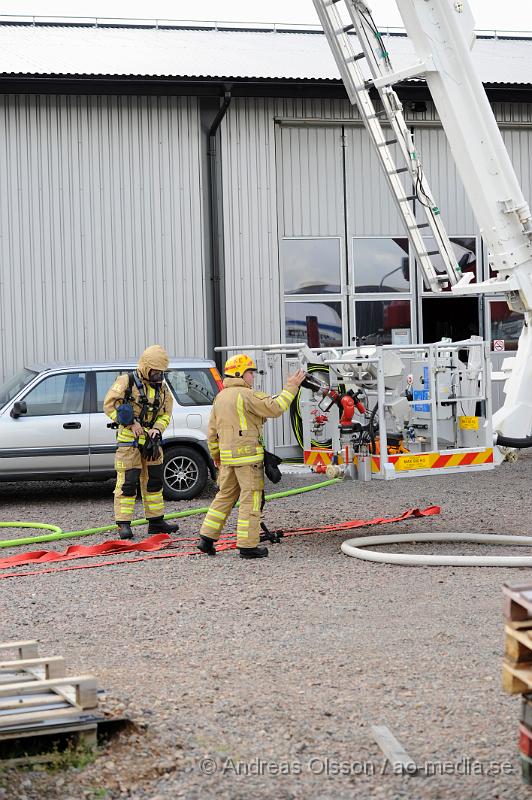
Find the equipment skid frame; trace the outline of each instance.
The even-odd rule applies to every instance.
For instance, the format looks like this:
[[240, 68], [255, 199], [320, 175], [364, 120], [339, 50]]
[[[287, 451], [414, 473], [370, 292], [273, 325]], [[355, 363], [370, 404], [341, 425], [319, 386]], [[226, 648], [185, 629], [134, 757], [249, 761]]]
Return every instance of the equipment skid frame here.
[[[360, 368], [360, 364], [371, 363], [375, 365], [377, 373], [376, 397], [379, 409], [380, 455], [370, 454], [364, 456], [350, 453], [348, 448], [340, 448], [338, 438], [333, 437], [333, 450], [322, 452], [322, 456], [329, 456], [331, 464], [340, 458], [347, 465], [353, 463], [357, 469], [353, 477], [373, 478], [387, 480], [403, 477], [417, 477], [460, 472], [483, 471], [493, 469], [494, 465], [491, 419], [491, 367], [489, 347], [485, 342], [479, 340], [459, 343], [441, 342], [429, 345], [394, 346], [388, 345], [376, 347], [374, 357], [367, 357], [364, 353], [365, 347], [352, 351], [332, 358], [322, 357], [323, 363], [332, 370], [339, 367], [344, 371], [351, 366]], [[479, 393], [474, 399], [475, 403], [485, 402], [485, 418], [480, 430], [481, 441], [471, 447], [443, 448], [439, 446], [437, 406], [445, 402], [438, 395], [438, 355], [456, 353], [466, 347], [478, 349], [481, 354], [481, 376]], [[412, 356], [416, 354], [426, 357], [429, 379], [428, 397], [421, 400], [408, 400], [410, 406], [430, 406], [430, 448], [419, 452], [389, 455], [386, 428], [386, 411], [389, 393], [385, 385], [384, 357], [386, 353], [395, 353], [401, 356]], [[309, 455], [316, 452], [316, 448], [305, 448], [305, 463], [309, 462]]]

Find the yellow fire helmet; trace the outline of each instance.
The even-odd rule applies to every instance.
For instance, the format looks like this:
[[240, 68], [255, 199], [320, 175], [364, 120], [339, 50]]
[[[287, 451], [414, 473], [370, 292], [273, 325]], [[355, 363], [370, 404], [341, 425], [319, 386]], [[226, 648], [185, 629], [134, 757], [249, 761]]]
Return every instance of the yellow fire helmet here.
[[233, 356], [226, 361], [224, 368], [224, 374], [229, 377], [241, 378], [247, 370], [257, 370], [256, 364], [250, 357], [245, 354], [238, 354]]

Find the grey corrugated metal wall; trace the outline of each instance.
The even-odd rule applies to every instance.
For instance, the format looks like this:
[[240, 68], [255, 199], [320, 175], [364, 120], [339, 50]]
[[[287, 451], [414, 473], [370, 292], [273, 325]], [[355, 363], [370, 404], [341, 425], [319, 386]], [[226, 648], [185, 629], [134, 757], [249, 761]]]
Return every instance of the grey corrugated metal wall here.
[[223, 190], [226, 304], [226, 335], [228, 344], [253, 342], [262, 343], [278, 338], [280, 334], [279, 272], [278, 263], [276, 177], [274, 123], [271, 100], [245, 100], [235, 99], [229, 108], [222, 130], [222, 172]]
[[342, 153], [341, 128], [336, 126], [288, 126], [281, 126], [278, 132], [277, 162], [278, 184], [277, 192], [279, 229], [279, 236], [333, 236], [344, 235], [344, 203], [343, 192], [337, 190], [342, 186], [344, 169]]
[[24, 363], [46, 360], [110, 359], [134, 354], [152, 342], [163, 342], [172, 354], [205, 355], [204, 265], [199, 113], [196, 98], [5, 95], [0, 97], [0, 376], [8, 376]]
[[[402, 235], [404, 227], [371, 141], [364, 128], [345, 126], [346, 142], [346, 187], [349, 241], [354, 236], [393, 236]], [[398, 158], [396, 147], [392, 147], [393, 155]]]

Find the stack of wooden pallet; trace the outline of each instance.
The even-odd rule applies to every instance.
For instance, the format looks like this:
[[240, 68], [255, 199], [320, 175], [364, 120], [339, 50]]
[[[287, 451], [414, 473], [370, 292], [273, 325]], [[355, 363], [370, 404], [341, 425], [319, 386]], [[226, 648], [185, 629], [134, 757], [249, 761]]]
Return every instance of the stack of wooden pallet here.
[[504, 602], [504, 611], [506, 619], [505, 634], [505, 661], [503, 667], [503, 687], [509, 694], [522, 694], [522, 703], [519, 730], [519, 743], [523, 782], [532, 786], [532, 583], [528, 583], [510, 584], [503, 584]]
[[97, 713], [98, 691], [96, 679], [92, 676], [65, 676], [65, 660], [61, 657], [39, 657], [37, 641], [20, 641], [0, 644], [0, 757], [7, 757], [13, 752], [13, 742], [31, 738], [50, 737], [50, 741], [60, 735], [75, 735], [86, 745], [93, 746], [96, 742], [97, 724], [103, 717]]

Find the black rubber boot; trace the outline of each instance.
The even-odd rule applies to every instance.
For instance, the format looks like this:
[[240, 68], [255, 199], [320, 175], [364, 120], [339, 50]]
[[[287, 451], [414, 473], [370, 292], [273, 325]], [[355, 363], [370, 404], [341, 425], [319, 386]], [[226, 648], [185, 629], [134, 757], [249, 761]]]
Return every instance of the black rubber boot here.
[[201, 536], [197, 545], [198, 550], [203, 553], [208, 555], [215, 556], [216, 554], [216, 550], [214, 544], [214, 540], [203, 536]]
[[252, 559], [268, 557], [269, 552], [267, 547], [258, 546], [251, 548], [239, 548], [240, 558], [247, 559]]
[[179, 529], [179, 525], [176, 523], [172, 523], [170, 524], [165, 521], [162, 516], [161, 517], [155, 518], [149, 520], [148, 531], [148, 535], [153, 535], [159, 533], [171, 534], [177, 532]]
[[118, 531], [120, 539], [125, 540], [133, 539], [134, 537], [130, 522], [124, 522], [116, 521], [119, 530]]

